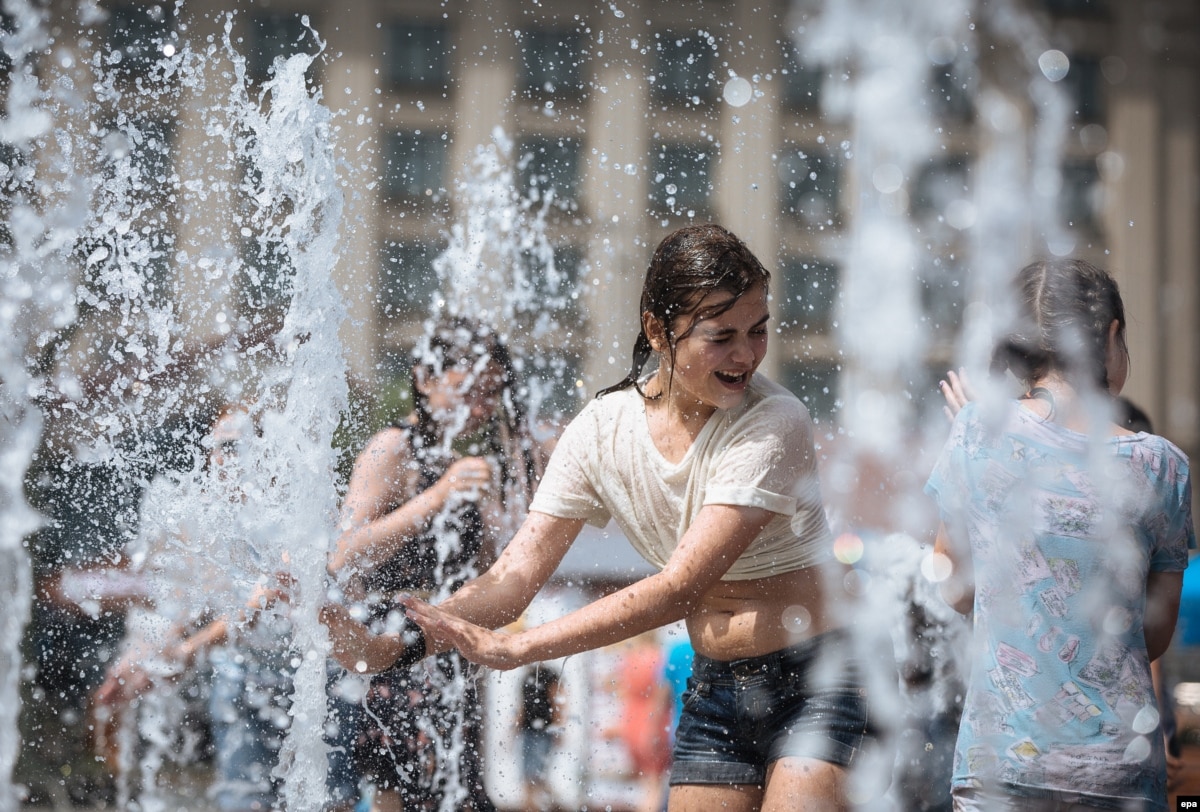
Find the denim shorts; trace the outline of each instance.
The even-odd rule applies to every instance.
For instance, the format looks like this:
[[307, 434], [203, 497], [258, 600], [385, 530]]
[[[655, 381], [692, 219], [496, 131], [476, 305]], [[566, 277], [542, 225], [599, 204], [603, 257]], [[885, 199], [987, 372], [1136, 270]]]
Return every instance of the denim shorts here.
[[757, 657], [724, 662], [697, 655], [683, 700], [684, 709], [677, 729], [670, 784], [764, 784], [768, 764], [785, 757], [813, 758], [846, 768], [851, 765], [869, 733], [868, 705], [851, 642], [843, 631], [831, 631], [780, 651]]

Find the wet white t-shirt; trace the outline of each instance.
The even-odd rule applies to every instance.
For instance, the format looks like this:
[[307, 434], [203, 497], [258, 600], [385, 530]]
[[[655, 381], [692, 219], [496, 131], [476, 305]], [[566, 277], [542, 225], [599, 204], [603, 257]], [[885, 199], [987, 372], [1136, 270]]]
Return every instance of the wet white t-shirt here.
[[741, 406], [715, 412], [679, 463], [670, 463], [658, 452], [649, 433], [644, 400], [632, 387], [594, 399], [569, 425], [558, 443], [529, 510], [565, 518], [582, 519], [602, 528], [612, 518], [638, 551], [650, 563], [662, 569], [703, 505], [716, 504], [762, 508], [778, 514], [727, 571], [722, 580], [759, 579], [824, 562], [830, 554], [830, 533], [822, 505], [813, 442], [813, 427], [806, 408], [791, 392], [758, 374], [754, 376]]

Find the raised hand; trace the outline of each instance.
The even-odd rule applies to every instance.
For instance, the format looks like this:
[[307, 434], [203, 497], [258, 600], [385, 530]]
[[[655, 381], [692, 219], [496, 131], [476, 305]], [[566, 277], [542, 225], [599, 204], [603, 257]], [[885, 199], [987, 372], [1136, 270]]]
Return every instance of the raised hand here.
[[478, 498], [485, 491], [491, 487], [493, 477], [490, 463], [484, 457], [466, 457], [453, 462], [437, 483], [444, 489], [446, 494], [461, 494], [468, 497]]
[[944, 411], [948, 418], [952, 421], [957, 413], [971, 400], [976, 398], [970, 386], [964, 370], [961, 369], [957, 371], [952, 370], [948, 371], [946, 379], [939, 381], [939, 388], [946, 401]]

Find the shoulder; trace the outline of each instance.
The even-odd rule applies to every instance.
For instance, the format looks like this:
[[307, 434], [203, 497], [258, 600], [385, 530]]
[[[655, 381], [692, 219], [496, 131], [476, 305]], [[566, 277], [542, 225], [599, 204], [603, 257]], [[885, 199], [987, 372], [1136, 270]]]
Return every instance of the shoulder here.
[[593, 398], [579, 413], [572, 423], [587, 422], [597, 425], [601, 425], [620, 420], [639, 411], [642, 403], [642, 397], [634, 388], [630, 387]]
[[745, 401], [732, 415], [736, 422], [769, 423], [774, 426], [785, 424], [793, 424], [795, 428], [811, 428], [811, 417], [806, 406], [794, 393], [775, 382], [757, 373], [753, 378]]
[[409, 459], [412, 455], [411, 427], [406, 426], [390, 426], [379, 431], [370, 438], [358, 456], [359, 462], [382, 462], [393, 459]]
[[1165, 479], [1173, 483], [1189, 480], [1189, 460], [1187, 455], [1176, 445], [1162, 436], [1146, 433], [1141, 433], [1120, 438], [1130, 450], [1131, 459], [1158, 474], [1160, 479]]

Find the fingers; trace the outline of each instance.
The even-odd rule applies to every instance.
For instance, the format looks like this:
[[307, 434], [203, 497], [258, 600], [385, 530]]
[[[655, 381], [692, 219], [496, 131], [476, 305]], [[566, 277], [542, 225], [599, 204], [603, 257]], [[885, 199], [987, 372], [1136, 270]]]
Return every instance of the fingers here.
[[425, 635], [427, 650], [431, 652], [437, 652], [457, 649], [470, 659], [474, 640], [472, 632], [476, 627], [421, 600], [406, 595], [399, 598], [399, 602], [404, 608], [406, 616], [420, 627]]
[[492, 473], [491, 466], [485, 458], [479, 457], [468, 457], [457, 461], [450, 468], [445, 475], [452, 488], [457, 491], [468, 491], [486, 489], [492, 484]]
[[953, 370], [948, 371], [946, 379], [939, 381], [939, 388], [946, 402], [944, 412], [950, 420], [974, 397], [973, 393], [968, 384], [964, 371], [960, 369], [957, 373]]

